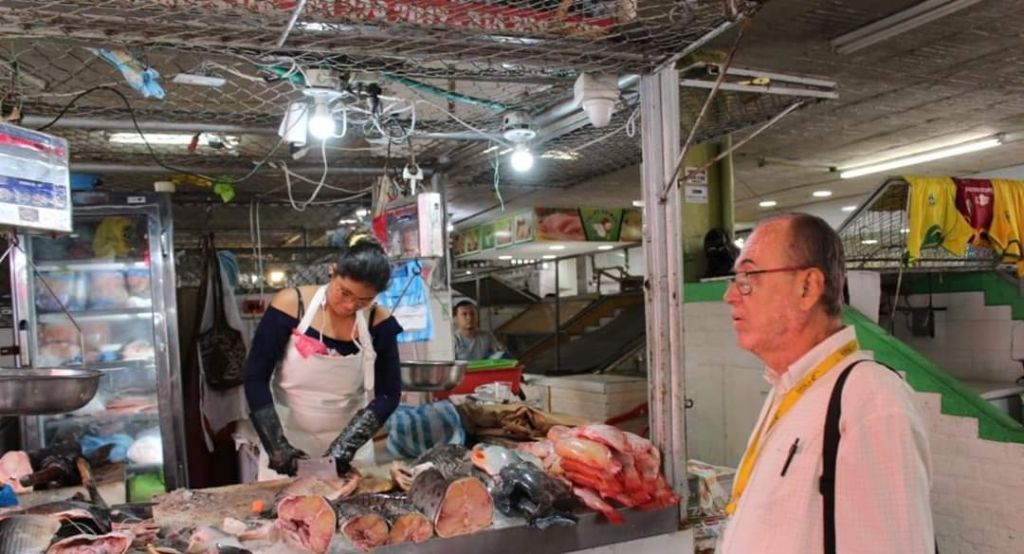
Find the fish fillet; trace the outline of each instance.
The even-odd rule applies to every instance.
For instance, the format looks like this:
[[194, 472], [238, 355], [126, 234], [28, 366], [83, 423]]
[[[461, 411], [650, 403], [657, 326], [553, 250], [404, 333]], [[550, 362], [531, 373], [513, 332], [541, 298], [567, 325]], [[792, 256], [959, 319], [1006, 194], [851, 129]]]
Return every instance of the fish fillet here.
[[31, 491], [33, 487], [23, 487], [20, 483], [20, 478], [24, 476], [32, 474], [33, 472], [28, 454], [22, 451], [7, 451], [0, 459], [0, 485], [5, 484], [10, 484], [16, 494], [20, 494], [26, 492]]
[[383, 516], [366, 506], [350, 502], [341, 502], [336, 505], [338, 517], [338, 530], [353, 544], [364, 551], [368, 551], [374, 548], [385, 544], [388, 538], [389, 530], [388, 524]]
[[587, 507], [598, 512], [602, 513], [609, 522], [617, 524], [623, 524], [624, 520], [623, 516], [610, 505], [603, 501], [597, 493], [590, 489], [583, 487], [573, 487], [573, 493], [582, 500]]

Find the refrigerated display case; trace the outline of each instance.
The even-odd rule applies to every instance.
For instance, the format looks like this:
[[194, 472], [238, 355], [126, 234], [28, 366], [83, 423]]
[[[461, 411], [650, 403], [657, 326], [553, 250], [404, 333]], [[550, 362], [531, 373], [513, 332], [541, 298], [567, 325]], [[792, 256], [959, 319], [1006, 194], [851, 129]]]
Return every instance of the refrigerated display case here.
[[15, 282], [17, 319], [22, 322], [23, 362], [30, 367], [86, 367], [104, 372], [97, 395], [88, 405], [72, 413], [23, 418], [24, 448], [36, 449], [67, 441], [77, 441], [86, 449], [114, 443], [111, 458], [124, 462], [129, 483], [135, 478], [161, 479], [168, 490], [187, 485], [182, 410], [170, 203], [165, 195], [108, 198], [102, 205], [74, 205], [72, 233], [57, 235], [27, 235], [19, 238], [24, 254], [17, 252], [12, 270]]

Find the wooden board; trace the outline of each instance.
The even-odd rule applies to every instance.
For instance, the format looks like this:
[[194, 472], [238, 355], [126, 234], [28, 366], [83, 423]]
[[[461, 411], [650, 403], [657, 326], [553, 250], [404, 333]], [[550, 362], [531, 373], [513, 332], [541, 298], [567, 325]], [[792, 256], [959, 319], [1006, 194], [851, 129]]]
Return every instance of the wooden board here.
[[271, 507], [274, 503], [276, 494], [294, 480], [288, 479], [242, 484], [196, 490], [182, 489], [154, 497], [153, 517], [156, 523], [162, 527], [177, 529], [206, 525], [219, 527], [225, 518], [230, 517], [241, 520], [252, 517], [251, 508], [254, 501], [262, 501], [265, 507]]

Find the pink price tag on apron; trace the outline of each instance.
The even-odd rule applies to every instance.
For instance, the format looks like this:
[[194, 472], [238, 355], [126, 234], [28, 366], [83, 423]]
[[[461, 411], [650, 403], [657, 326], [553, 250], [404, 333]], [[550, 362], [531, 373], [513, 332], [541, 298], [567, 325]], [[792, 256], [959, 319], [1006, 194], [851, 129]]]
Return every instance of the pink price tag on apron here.
[[311, 355], [316, 354], [326, 355], [328, 353], [326, 345], [319, 341], [301, 332], [296, 328], [292, 331], [295, 348], [303, 358], [307, 358]]

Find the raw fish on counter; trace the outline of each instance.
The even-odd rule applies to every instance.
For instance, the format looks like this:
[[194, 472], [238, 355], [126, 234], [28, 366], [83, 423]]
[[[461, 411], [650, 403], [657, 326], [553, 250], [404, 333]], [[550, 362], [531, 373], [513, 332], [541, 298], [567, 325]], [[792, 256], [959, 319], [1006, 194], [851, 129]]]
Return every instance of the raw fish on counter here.
[[549, 475], [540, 467], [528, 462], [518, 462], [501, 468], [493, 494], [496, 507], [505, 515], [524, 518], [531, 526], [544, 529], [553, 525], [575, 525], [577, 518], [572, 514], [578, 505], [568, 485]]
[[490, 526], [492, 522], [494, 505], [490, 494], [481, 480], [471, 475], [447, 477], [439, 470], [432, 467], [419, 473], [414, 479], [408, 493], [409, 501], [427, 517], [433, 525], [437, 535], [444, 538], [473, 533]]
[[338, 520], [338, 529], [342, 535], [360, 549], [367, 551], [385, 544], [388, 540], [389, 526], [383, 515], [363, 503], [350, 501], [345, 501], [335, 504]]
[[329, 501], [333, 501], [350, 496], [360, 484], [361, 475], [354, 470], [342, 477], [330, 477], [310, 476], [298, 478], [282, 490], [281, 496], [322, 496]]
[[22, 515], [10, 516], [0, 521], [0, 552], [9, 553], [21, 553], [42, 554], [50, 544], [51, 538], [60, 526], [60, 522], [56, 518], [40, 515]]
[[47, 550], [45, 554], [125, 554], [132, 545], [133, 541], [133, 536], [123, 533], [109, 533], [101, 536], [84, 534], [71, 537], [56, 542]]
[[634, 434], [604, 424], [590, 424], [572, 428], [555, 426], [549, 430], [547, 439], [519, 445], [518, 449], [540, 457], [547, 471], [572, 483], [574, 493], [590, 508], [602, 512], [611, 522], [622, 522], [622, 517], [606, 500], [613, 500], [624, 506], [651, 509], [666, 507], [679, 502], [679, 498], [667, 485], [660, 471], [661, 455], [651, 442]]
[[30, 491], [33, 487], [25, 487], [20, 483], [20, 479], [25, 476], [33, 473], [33, 471], [28, 454], [22, 451], [16, 451], [12, 450], [5, 453], [0, 459], [0, 484], [9, 484], [15, 493], [19, 494]]
[[326, 553], [334, 536], [337, 523], [337, 518], [334, 508], [321, 496], [289, 496], [280, 501], [277, 505], [277, 522], [285, 541], [307, 550], [316, 554], [322, 554]]
[[498, 476], [502, 469], [510, 465], [520, 463], [530, 463], [543, 470], [543, 465], [539, 458], [525, 451], [512, 450], [500, 446], [483, 443], [479, 443], [472, 448], [471, 459], [475, 467], [494, 477]]

